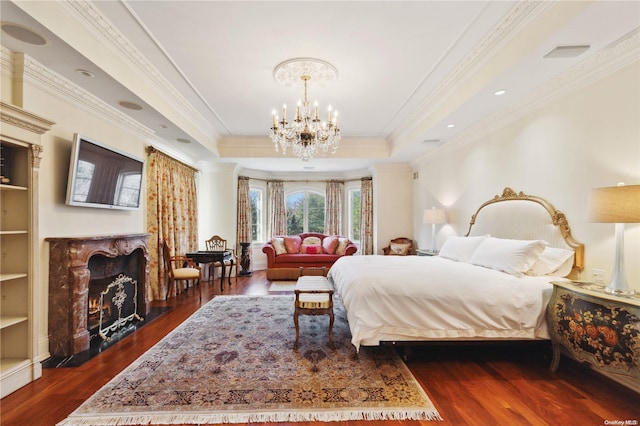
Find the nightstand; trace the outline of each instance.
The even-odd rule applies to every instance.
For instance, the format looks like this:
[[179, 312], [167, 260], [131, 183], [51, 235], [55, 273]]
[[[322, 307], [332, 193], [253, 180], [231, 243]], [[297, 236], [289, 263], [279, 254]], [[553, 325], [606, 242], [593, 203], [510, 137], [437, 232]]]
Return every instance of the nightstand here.
[[423, 249], [419, 249], [417, 250], [416, 251], [416, 255], [419, 256], [434, 256], [438, 255], [438, 251], [434, 251]]
[[614, 378], [622, 376], [624, 382], [631, 378], [633, 383], [640, 385], [640, 295], [616, 296], [605, 293], [604, 287], [593, 283], [576, 281], [553, 281], [553, 294], [547, 307], [546, 316], [553, 348], [553, 359], [550, 371], [555, 371], [559, 364], [561, 352], [581, 362], [587, 362], [596, 369], [608, 373]]

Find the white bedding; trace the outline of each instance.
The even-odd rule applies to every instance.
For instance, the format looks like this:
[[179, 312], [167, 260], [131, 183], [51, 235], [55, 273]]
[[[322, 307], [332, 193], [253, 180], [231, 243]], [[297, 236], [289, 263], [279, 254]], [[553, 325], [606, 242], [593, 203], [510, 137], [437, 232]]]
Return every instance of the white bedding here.
[[559, 277], [547, 276], [538, 277], [516, 276], [466, 263], [453, 261], [437, 256], [375, 256], [346, 256], [339, 259], [329, 271], [329, 276], [346, 309], [353, 343], [358, 350], [360, 345], [378, 345], [381, 341], [458, 340], [549, 339], [545, 318], [545, 309], [552, 292], [550, 281], [564, 279]]

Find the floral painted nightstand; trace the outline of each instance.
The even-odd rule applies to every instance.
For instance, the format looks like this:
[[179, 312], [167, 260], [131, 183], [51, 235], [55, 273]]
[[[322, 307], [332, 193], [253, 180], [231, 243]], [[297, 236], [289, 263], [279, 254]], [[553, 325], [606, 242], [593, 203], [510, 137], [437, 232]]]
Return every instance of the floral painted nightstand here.
[[604, 287], [586, 282], [571, 281], [561, 282], [552, 282], [554, 289], [546, 314], [553, 347], [553, 358], [551, 370], [555, 371], [559, 364], [561, 352], [581, 362], [587, 362], [597, 369], [615, 375], [623, 375], [640, 383], [640, 296], [615, 296], [604, 293]]

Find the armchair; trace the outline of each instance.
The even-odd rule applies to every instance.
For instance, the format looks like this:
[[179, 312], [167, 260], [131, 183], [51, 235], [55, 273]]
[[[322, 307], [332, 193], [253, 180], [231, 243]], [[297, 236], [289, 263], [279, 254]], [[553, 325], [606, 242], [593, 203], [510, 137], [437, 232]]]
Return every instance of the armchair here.
[[404, 237], [400, 237], [391, 240], [389, 246], [382, 249], [384, 255], [412, 255], [416, 253], [413, 246], [413, 240], [409, 238]]

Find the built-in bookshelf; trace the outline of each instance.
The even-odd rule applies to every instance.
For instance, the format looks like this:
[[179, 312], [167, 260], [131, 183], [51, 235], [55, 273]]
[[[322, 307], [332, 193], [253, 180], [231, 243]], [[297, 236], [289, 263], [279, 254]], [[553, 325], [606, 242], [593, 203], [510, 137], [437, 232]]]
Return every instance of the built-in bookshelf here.
[[5, 396], [41, 376], [41, 364], [42, 356], [38, 353], [37, 336], [39, 289], [37, 278], [38, 264], [35, 252], [39, 239], [37, 223], [38, 215], [38, 171], [42, 149], [41, 137], [53, 123], [9, 104], [0, 103], [1, 124], [0, 129], [0, 306], [0, 398]]

